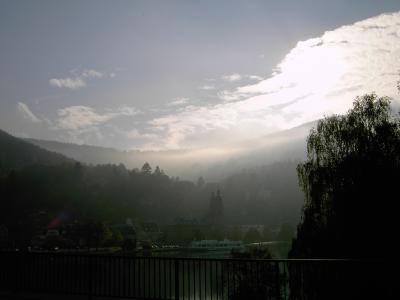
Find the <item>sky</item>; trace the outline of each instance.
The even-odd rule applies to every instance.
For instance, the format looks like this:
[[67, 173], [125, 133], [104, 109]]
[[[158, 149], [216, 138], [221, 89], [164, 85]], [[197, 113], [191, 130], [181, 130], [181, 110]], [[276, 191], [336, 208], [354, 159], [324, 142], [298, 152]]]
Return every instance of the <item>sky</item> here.
[[284, 0], [280, 1], [151, 1], [39, 1], [0, 0], [0, 128], [17, 136], [127, 149], [179, 149], [216, 147], [264, 136], [301, 125], [333, 113], [343, 113], [350, 108], [353, 100], [356, 96], [371, 92], [392, 97], [394, 103], [400, 102], [395, 83], [400, 79], [400, 1], [353, 0], [321, 1]]

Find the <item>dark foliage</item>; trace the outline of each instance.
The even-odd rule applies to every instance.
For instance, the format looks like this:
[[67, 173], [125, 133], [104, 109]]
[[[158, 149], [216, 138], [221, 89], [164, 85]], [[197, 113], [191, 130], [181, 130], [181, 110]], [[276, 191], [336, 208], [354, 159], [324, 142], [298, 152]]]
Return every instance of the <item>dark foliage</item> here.
[[74, 163], [74, 161], [60, 154], [45, 150], [39, 147], [15, 137], [10, 135], [0, 129], [0, 174], [6, 170], [19, 169], [25, 166], [33, 164], [53, 165], [68, 164]]
[[[379, 259], [396, 257], [397, 251], [395, 244], [397, 217], [398, 180], [400, 173], [400, 126], [399, 119], [391, 115], [390, 102], [387, 98], [378, 98], [374, 93], [356, 99], [353, 108], [346, 115], [328, 117], [318, 123], [317, 128], [311, 131], [307, 141], [307, 160], [298, 166], [299, 181], [305, 195], [305, 202], [302, 221], [298, 228], [297, 237], [294, 241], [289, 257], [296, 258], [336, 258]], [[375, 288], [371, 284], [367, 290], [361, 286], [376, 279], [384, 274], [388, 275], [390, 267], [385, 270], [377, 270], [372, 263], [366, 270], [359, 268], [345, 274], [341, 274], [333, 289], [328, 288], [335, 276], [335, 272], [330, 273], [330, 276], [322, 277], [302, 270], [306, 280], [300, 288], [300, 281], [292, 282], [293, 298], [297, 299], [305, 293], [308, 299], [337, 299], [340, 286], [350, 282], [353, 287], [352, 291], [362, 291], [366, 294], [374, 295], [377, 290], [382, 298], [389, 289]], [[341, 295], [342, 299], [361, 299], [361, 294], [353, 295], [348, 291], [347, 296]], [[311, 287], [308, 292], [303, 290], [305, 286]], [[292, 274], [300, 271], [292, 269]], [[386, 282], [390, 287], [390, 280]], [[357, 284], [360, 289], [356, 289]]]
[[[124, 222], [126, 218], [132, 218], [140, 220], [154, 220], [159, 223], [170, 223], [177, 217], [186, 215], [195, 212], [200, 216], [205, 214], [207, 209], [206, 201], [202, 201], [203, 194], [194, 183], [186, 181], [179, 181], [160, 172], [152, 173], [128, 170], [122, 165], [83, 166], [78, 163], [73, 164], [54, 166], [32, 165], [16, 171], [10, 171], [0, 179], [0, 216], [1, 224], [5, 224], [10, 230], [10, 238], [28, 242], [35, 233], [35, 228], [40, 227], [43, 232], [55, 218], [65, 223], [71, 222], [76, 219], [85, 222], [89, 220], [106, 221], [107, 223]], [[39, 224], [36, 217], [41, 211], [45, 211], [49, 218]]]
[[[59, 154], [45, 150], [0, 131], [0, 225], [4, 225], [9, 232], [8, 236], [19, 245], [26, 245], [33, 236], [45, 234], [48, 225], [55, 220], [67, 223], [76, 220], [83, 223], [102, 222], [108, 224], [124, 222], [126, 217], [141, 221], [153, 221], [160, 224], [174, 224], [176, 218], [186, 218], [196, 220], [200, 223], [206, 222], [209, 215], [209, 202], [211, 193], [220, 189], [223, 197], [223, 208], [221, 202], [211, 210], [217, 215], [213, 218], [228, 224], [266, 224], [267, 228], [276, 229], [285, 221], [296, 224], [301, 203], [301, 193], [296, 183], [295, 170], [295, 162], [283, 162], [254, 169], [250, 168], [232, 175], [217, 184], [206, 182], [201, 176], [196, 184], [168, 176], [164, 171], [157, 166], [153, 169], [150, 163], [145, 163], [142, 168], [129, 170], [123, 165], [108, 164], [95, 166], [78, 163]], [[203, 231], [197, 226], [185, 240], [190, 241], [194, 238], [224, 238], [223, 232], [209, 230]]]

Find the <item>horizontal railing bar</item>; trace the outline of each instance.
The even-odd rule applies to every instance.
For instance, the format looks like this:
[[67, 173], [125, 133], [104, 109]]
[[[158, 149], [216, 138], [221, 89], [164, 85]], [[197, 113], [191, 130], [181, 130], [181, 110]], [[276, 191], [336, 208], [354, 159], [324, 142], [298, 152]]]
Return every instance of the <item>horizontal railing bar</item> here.
[[187, 257], [175, 257], [153, 256], [142, 256], [130, 255], [95, 253], [89, 253], [82, 254], [78, 253], [48, 252], [0, 252], [0, 256], [3, 253], [7, 254], [16, 255], [25, 255], [58, 256], [69, 256], [85, 258], [98, 256], [99, 257], [117, 258], [136, 259], [145, 259], [150, 260], [154, 259], [161, 260], [175, 260], [198, 261], [238, 261], [257, 262], [261, 261], [268, 262], [375, 262], [395, 261], [398, 259], [378, 258], [367, 258], [363, 259], [355, 258], [301, 258], [279, 259], [267, 259], [245, 258], [209, 258]]

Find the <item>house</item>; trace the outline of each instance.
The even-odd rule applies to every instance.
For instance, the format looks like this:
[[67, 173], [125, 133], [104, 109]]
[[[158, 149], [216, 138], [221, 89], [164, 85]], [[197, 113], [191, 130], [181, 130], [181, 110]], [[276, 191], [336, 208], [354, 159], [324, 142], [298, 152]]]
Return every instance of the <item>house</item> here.
[[136, 248], [137, 238], [137, 233], [134, 226], [133, 226], [131, 220], [126, 220], [128, 221], [124, 224], [117, 224], [113, 225], [110, 227], [112, 231], [116, 231], [120, 232], [123, 238], [123, 248], [126, 250], [132, 250]]
[[153, 222], [141, 222], [136, 226], [137, 232], [138, 240], [146, 240], [155, 241], [159, 240], [162, 234], [162, 233], [157, 223]]

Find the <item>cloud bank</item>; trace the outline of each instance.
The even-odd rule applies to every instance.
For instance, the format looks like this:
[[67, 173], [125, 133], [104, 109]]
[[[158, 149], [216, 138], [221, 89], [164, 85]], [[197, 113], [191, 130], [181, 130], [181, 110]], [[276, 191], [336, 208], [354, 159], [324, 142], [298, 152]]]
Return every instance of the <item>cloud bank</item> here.
[[58, 123], [57, 127], [62, 129], [73, 130], [77, 130], [99, 125], [121, 116], [135, 116], [138, 112], [137, 110], [131, 107], [123, 107], [113, 110], [109, 109], [102, 113], [98, 112], [94, 109], [90, 107], [86, 106], [72, 106], [58, 110]]
[[[94, 137], [96, 141], [100, 141], [104, 140], [104, 136], [103, 132], [104, 126], [108, 126], [112, 128], [113, 126], [110, 122], [115, 119], [122, 117], [132, 117], [140, 112], [133, 107], [125, 106], [113, 109], [106, 109], [102, 111], [98, 111], [92, 107], [79, 105], [80, 106], [72, 106], [59, 109], [57, 113], [58, 117], [54, 123], [56, 124], [51, 128], [54, 130], [63, 132], [67, 134], [69, 142], [77, 143], [80, 144], [92, 141]], [[126, 139], [132, 136], [126, 135]]]
[[[149, 120], [149, 130], [159, 135], [158, 141], [152, 145], [157, 148], [181, 148], [216, 145], [223, 140], [227, 142], [259, 137], [276, 131], [288, 129], [320, 118], [325, 115], [344, 113], [350, 108], [355, 97], [366, 93], [375, 92], [379, 95], [387, 95], [399, 101], [395, 83], [399, 80], [400, 60], [400, 12], [388, 14], [384, 14], [326, 32], [322, 36], [299, 42], [276, 67], [270, 77], [255, 84], [239, 85], [235, 89], [219, 91], [217, 95], [223, 102], [215, 105], [201, 106], [189, 106], [174, 113]], [[237, 83], [242, 77], [237, 73], [223, 79]]]

